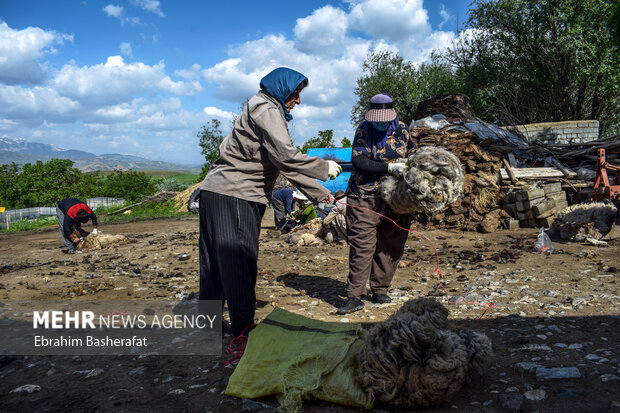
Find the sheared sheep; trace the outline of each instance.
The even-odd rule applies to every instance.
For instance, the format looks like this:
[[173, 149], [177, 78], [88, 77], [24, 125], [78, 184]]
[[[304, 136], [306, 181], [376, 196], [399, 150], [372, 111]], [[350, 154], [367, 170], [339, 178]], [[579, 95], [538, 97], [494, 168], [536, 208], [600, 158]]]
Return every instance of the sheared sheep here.
[[380, 195], [396, 213], [403, 214], [419, 211], [424, 211], [430, 215], [440, 211], [450, 204], [456, 201], [462, 193], [464, 178], [461, 165], [458, 158], [448, 150], [438, 147], [427, 146], [419, 149], [405, 161], [407, 165], [407, 169], [402, 177], [388, 176], [381, 181]]
[[356, 380], [371, 398], [400, 407], [411, 408], [436, 406], [446, 401], [458, 391], [472, 372], [481, 372], [492, 353], [491, 340], [484, 334], [464, 330], [457, 332], [446, 329], [448, 310], [432, 298], [420, 298], [408, 302], [390, 318], [372, 328], [367, 335], [364, 346], [357, 355], [358, 366], [356, 376]]

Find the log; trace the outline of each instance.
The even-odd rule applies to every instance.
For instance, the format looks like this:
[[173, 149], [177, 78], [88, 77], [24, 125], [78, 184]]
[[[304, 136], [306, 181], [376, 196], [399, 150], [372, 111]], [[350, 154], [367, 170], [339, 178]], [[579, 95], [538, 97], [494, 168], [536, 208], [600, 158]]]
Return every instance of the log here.
[[[556, 168], [548, 167], [544, 167], [540, 168], [512, 168], [516, 179], [526, 179], [549, 178], [560, 178], [565, 176], [562, 171]], [[511, 178], [505, 168], [500, 169], [500, 175], [503, 180], [507, 180]]]

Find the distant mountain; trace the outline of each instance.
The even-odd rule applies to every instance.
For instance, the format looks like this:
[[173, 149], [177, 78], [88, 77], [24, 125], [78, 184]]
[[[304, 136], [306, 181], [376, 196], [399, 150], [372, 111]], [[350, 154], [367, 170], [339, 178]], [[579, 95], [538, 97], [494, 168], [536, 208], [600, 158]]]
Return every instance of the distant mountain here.
[[69, 159], [75, 162], [73, 166], [85, 172], [103, 170], [167, 170], [194, 173], [200, 173], [200, 168], [159, 161], [155, 161], [131, 155], [113, 154], [96, 155], [85, 151], [59, 148], [53, 145], [27, 141], [23, 139], [14, 139], [3, 137], [0, 140], [0, 164], [7, 164], [13, 162], [22, 165], [26, 163], [34, 163], [39, 160], [45, 162], [54, 158], [61, 159]]

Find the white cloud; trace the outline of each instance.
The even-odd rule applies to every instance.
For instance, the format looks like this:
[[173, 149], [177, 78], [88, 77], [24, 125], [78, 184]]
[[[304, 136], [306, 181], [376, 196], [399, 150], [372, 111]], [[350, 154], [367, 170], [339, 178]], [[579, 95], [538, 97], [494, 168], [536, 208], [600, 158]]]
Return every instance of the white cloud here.
[[121, 54], [122, 54], [129, 57], [133, 57], [133, 53], [132, 49], [131, 44], [127, 42], [123, 42], [122, 44], [121, 42], [120, 48]]
[[123, 15], [124, 9], [122, 6], [112, 5], [114, 4], [109, 4], [102, 9], [108, 16], [115, 17], [120, 19]]
[[205, 107], [203, 110], [204, 114], [210, 119], [214, 117], [230, 121], [232, 121], [236, 115], [232, 112], [222, 110], [215, 107], [209, 106], [210, 107]]
[[153, 13], [159, 16], [160, 17], [165, 17], [164, 13], [159, 9], [160, 5], [160, 2], [155, 0], [132, 0], [131, 3], [138, 7], [139, 7], [145, 10]]
[[62, 44], [66, 41], [73, 42], [73, 36], [31, 27], [21, 30], [11, 29], [6, 22], [0, 22], [0, 82], [10, 85], [25, 84], [42, 84], [46, 78], [45, 70], [39, 61], [46, 53], [53, 54], [57, 51], [52, 46]]
[[444, 3], [440, 4], [440, 15], [442, 18], [442, 22], [439, 23], [438, 28], [441, 30], [445, 24], [450, 22], [454, 20], [454, 17], [450, 12], [445, 6]]
[[296, 38], [296, 45], [297, 49], [304, 53], [323, 55], [340, 54], [345, 46], [346, 36], [346, 32], [348, 27], [347, 16], [343, 10], [335, 8], [331, 6], [326, 6], [314, 11], [311, 16], [303, 18], [297, 19], [296, 24], [293, 30]]
[[166, 92], [178, 95], [192, 95], [201, 90], [202, 86], [196, 81], [191, 82], [175, 81], [165, 74], [165, 66], [163, 62], [150, 66], [140, 62], [125, 64], [121, 56], [110, 56], [105, 64], [79, 67], [72, 63], [67, 64], [61, 68], [51, 83], [61, 94], [90, 107], [116, 104], [130, 100], [135, 94], [147, 92]]
[[126, 23], [135, 26], [140, 24], [140, 18], [136, 17], [125, 16], [125, 12], [124, 7], [111, 4], [109, 4], [102, 9], [108, 16], [113, 17], [119, 19], [122, 25]]

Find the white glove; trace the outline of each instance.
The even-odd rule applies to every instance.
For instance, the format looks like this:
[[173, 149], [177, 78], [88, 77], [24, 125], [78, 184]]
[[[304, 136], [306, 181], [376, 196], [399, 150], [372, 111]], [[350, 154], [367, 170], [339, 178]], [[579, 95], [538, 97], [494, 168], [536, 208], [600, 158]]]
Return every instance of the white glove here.
[[329, 169], [328, 172], [328, 177], [331, 179], [335, 179], [342, 171], [342, 167], [336, 162], [332, 160], [328, 160]]
[[388, 173], [398, 176], [402, 176], [407, 166], [405, 163], [397, 162], [396, 163], [392, 163], [388, 164]]
[[92, 231], [93, 234], [98, 234], [98, 229], [96, 228], [95, 227]]

